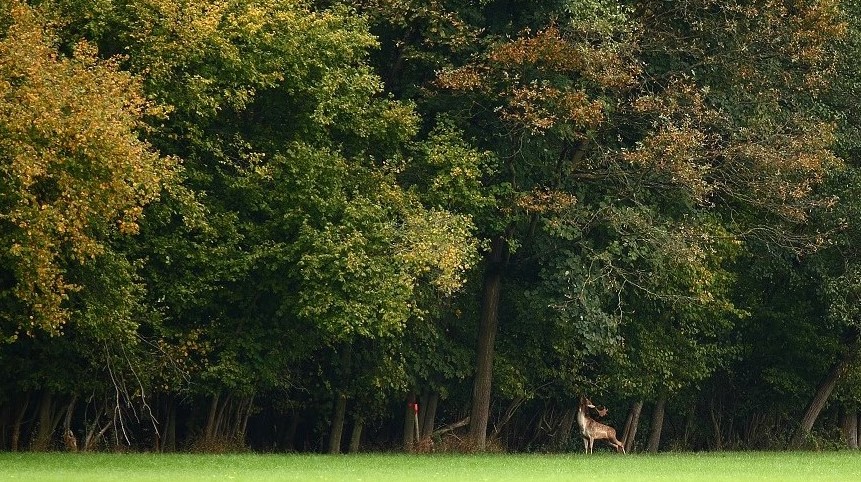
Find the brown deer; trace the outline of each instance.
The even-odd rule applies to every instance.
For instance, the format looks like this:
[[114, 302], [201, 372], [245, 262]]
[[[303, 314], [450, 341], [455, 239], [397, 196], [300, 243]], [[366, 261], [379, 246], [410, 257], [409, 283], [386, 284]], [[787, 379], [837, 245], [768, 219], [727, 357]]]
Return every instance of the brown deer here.
[[589, 408], [597, 410], [601, 416], [605, 416], [607, 412], [606, 408], [599, 410], [595, 406], [588, 398], [581, 396], [577, 415], [577, 420], [580, 427], [586, 453], [588, 454], [592, 453], [595, 440], [606, 439], [610, 445], [616, 448], [617, 452], [625, 453], [624, 446], [616, 437], [616, 430], [591, 418], [588, 413]]
[[71, 429], [67, 429], [64, 435], [64, 442], [66, 446], [68, 451], [73, 452], [78, 452], [77, 440], [74, 434]]

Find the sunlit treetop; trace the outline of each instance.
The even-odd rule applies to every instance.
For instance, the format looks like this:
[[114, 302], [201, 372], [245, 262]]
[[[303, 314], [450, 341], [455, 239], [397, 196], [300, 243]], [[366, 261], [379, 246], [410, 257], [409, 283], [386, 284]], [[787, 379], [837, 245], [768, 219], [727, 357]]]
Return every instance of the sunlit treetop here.
[[14, 273], [14, 297], [21, 306], [11, 325], [28, 332], [38, 328], [56, 334], [70, 316], [63, 302], [76, 287], [66, 281], [64, 271], [69, 264], [85, 263], [102, 253], [104, 238], [112, 233], [135, 234], [144, 206], [158, 197], [160, 190], [173, 176], [174, 161], [160, 157], [139, 137], [143, 115], [158, 114], [142, 95], [139, 79], [119, 70], [116, 62], [98, 60], [95, 50], [89, 43], [78, 43], [71, 57], [60, 56], [53, 45], [50, 32], [42, 26], [33, 10], [16, 2], [11, 5], [11, 23], [0, 41], [0, 166], [4, 180], [0, 189], [0, 222], [4, 227], [0, 236], [9, 250], [0, 267]]

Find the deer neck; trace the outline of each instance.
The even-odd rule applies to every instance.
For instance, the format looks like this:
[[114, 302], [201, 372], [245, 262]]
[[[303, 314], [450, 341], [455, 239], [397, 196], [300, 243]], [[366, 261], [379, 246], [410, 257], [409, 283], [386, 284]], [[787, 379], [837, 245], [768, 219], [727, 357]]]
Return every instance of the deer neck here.
[[589, 425], [590, 418], [586, 414], [584, 408], [580, 406], [577, 413], [577, 422], [581, 429], [581, 432], [585, 432]]

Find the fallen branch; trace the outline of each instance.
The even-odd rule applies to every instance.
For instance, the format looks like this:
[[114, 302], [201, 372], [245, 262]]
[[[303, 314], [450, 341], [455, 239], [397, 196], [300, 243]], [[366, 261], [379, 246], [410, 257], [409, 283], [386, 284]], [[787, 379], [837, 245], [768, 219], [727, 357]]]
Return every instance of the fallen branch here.
[[468, 416], [462, 420], [448, 425], [436, 430], [431, 434], [434, 436], [438, 436], [451, 431], [455, 430], [464, 426], [468, 425], [470, 421], [470, 417]]

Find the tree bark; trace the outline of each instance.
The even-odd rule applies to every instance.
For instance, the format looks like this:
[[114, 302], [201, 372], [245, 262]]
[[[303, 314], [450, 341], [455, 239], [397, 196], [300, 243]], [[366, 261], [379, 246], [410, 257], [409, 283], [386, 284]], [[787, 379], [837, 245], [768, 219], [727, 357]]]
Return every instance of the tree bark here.
[[207, 419], [207, 424], [204, 431], [204, 439], [210, 442], [215, 434], [217, 417], [219, 404], [220, 393], [217, 393], [212, 396], [209, 413]]
[[38, 414], [38, 425], [34, 437], [31, 450], [36, 451], [49, 451], [51, 438], [55, 427], [53, 423], [54, 407], [53, 395], [47, 389], [43, 394], [39, 407]]
[[340, 387], [335, 404], [335, 411], [333, 417], [329, 440], [329, 454], [339, 454], [341, 449], [341, 444], [345, 419], [347, 398], [350, 383], [351, 369], [352, 345], [347, 343], [340, 351], [338, 380]]
[[857, 334], [853, 334], [851, 339], [843, 352], [832, 365], [818, 386], [814, 395], [806, 409], [800, 423], [793, 436], [790, 443], [791, 447], [798, 447], [802, 445], [806, 437], [808, 436], [820, 413], [824, 407], [839, 379], [847, 369], [850, 363], [855, 357], [859, 350], [859, 339]]
[[690, 450], [691, 446], [690, 439], [694, 431], [695, 424], [696, 420], [696, 416], [697, 408], [698, 403], [695, 401], [691, 403], [688, 413], [686, 417], [685, 426], [683, 437], [683, 446], [686, 450]]
[[234, 404], [234, 398], [232, 394], [229, 394], [220, 404], [215, 421], [215, 429], [213, 433], [214, 437], [222, 437], [227, 435], [227, 421], [229, 417], [224, 416], [231, 411]]
[[404, 414], [403, 437], [403, 445], [405, 451], [410, 451], [417, 438], [418, 434], [416, 433], [415, 422], [414, 423], [415, 415], [413, 406], [416, 402], [416, 394], [412, 392], [408, 394]]
[[848, 448], [853, 449], [858, 449], [858, 411], [854, 409], [845, 409], [841, 409], [840, 424]]
[[349, 453], [356, 453], [359, 451], [361, 439], [361, 435], [363, 430], [363, 420], [360, 418], [356, 418], [354, 421], [351, 437], [349, 448]]
[[[81, 450], [87, 452], [93, 449], [98, 441], [109, 429], [113, 424], [116, 418], [116, 411], [111, 411], [106, 400], [103, 406], [95, 410], [95, 414], [92, 420], [86, 428]], [[100, 426], [104, 414], [108, 419]], [[111, 419], [111, 413], [113, 413], [113, 417]]]
[[242, 415], [242, 422], [240, 426], [238, 437], [240, 442], [244, 444], [245, 438], [247, 431], [248, 420], [250, 419], [254, 406], [255, 395], [253, 395], [248, 399], [246, 407]]
[[723, 446], [723, 441], [721, 425], [722, 417], [722, 408], [716, 406], [714, 397], [713, 396], [709, 402], [709, 410], [713, 428], [713, 435], [714, 439], [713, 446], [713, 450], [722, 450]]
[[646, 451], [653, 453], [657, 452], [659, 447], [664, 419], [666, 400], [668, 398], [663, 394], [658, 397], [652, 416], [650, 434]]
[[30, 397], [30, 392], [27, 392], [21, 406], [12, 428], [11, 441], [11, 451], [16, 453], [19, 449], [19, 443], [22, 423], [29, 405]]
[[167, 417], [166, 425], [164, 431], [164, 437], [161, 446], [162, 451], [172, 452], [176, 451], [176, 409], [174, 401], [172, 397], [169, 397], [166, 403]]
[[346, 410], [346, 404], [347, 400], [345, 394], [339, 394], [335, 404], [335, 411], [333, 417], [332, 426], [329, 441], [329, 454], [340, 454], [340, 449], [342, 436]]
[[[8, 438], [9, 423], [13, 420], [12, 411], [13, 403], [4, 403], [0, 402], [0, 451], [6, 451], [10, 449], [6, 445]], [[13, 397], [12, 401], [14, 401]]]
[[483, 289], [482, 306], [479, 328], [476, 366], [470, 420], [470, 428], [469, 435], [475, 450], [485, 451], [491, 396], [492, 371], [495, 341], [498, 325], [498, 313], [503, 269], [507, 258], [507, 241], [504, 236], [498, 236], [494, 241], [491, 251], [488, 256]]
[[[554, 450], [565, 450], [568, 446], [576, 419], [577, 411], [573, 408], [566, 408], [556, 431], [551, 440], [551, 445]], [[578, 443], [580, 438], [578, 435]]]
[[77, 400], [77, 396], [75, 394], [67, 406], [63, 426], [63, 437], [64, 443], [68, 451], [77, 452], [78, 448], [77, 440], [71, 428], [71, 422]]
[[428, 395], [425, 407], [420, 407], [423, 412], [421, 419], [422, 420], [421, 427], [421, 438], [425, 438], [430, 437], [434, 430], [435, 416], [438, 404], [439, 396], [439, 392], [433, 391]]
[[858, 414], [856, 422], [856, 434], [855, 447], [857, 448], [861, 448], [861, 412], [858, 412]]
[[288, 428], [285, 435], [284, 440], [284, 446], [285, 450], [290, 451], [295, 450], [295, 442], [296, 434], [298, 427], [300, 419], [300, 414], [298, 408], [292, 410], [290, 416], [288, 424]]
[[640, 415], [642, 410], [643, 402], [642, 400], [638, 400], [631, 406], [622, 441], [626, 452], [631, 453], [638, 428]]

